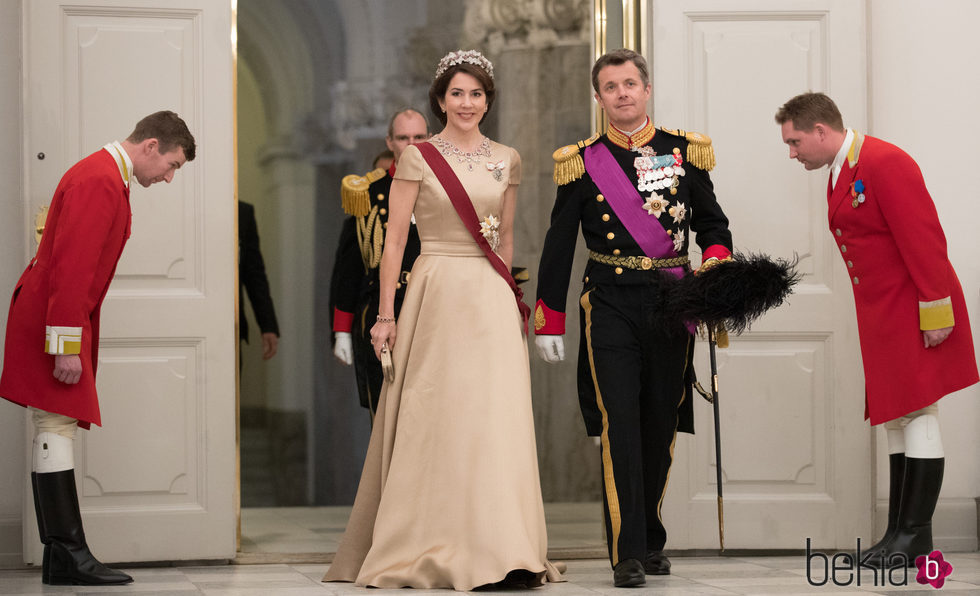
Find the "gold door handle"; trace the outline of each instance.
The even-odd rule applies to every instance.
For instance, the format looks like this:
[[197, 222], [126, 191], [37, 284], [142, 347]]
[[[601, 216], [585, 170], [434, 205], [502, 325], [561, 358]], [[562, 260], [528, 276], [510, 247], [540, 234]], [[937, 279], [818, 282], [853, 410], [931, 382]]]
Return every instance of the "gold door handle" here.
[[39, 246], [45, 226], [48, 210], [48, 206], [46, 205], [39, 208], [38, 212], [35, 218], [35, 225], [36, 241]]

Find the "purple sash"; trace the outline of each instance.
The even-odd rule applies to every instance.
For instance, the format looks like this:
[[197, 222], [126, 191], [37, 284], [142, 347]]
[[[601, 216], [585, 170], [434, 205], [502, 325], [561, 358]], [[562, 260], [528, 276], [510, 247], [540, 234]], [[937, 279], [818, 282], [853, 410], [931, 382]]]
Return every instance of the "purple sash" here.
[[[586, 170], [617, 216], [622, 222], [631, 236], [637, 243], [645, 255], [652, 258], [672, 258], [678, 256], [674, 248], [673, 241], [658, 220], [643, 209], [644, 200], [606, 146], [598, 141], [585, 148], [584, 161]], [[682, 267], [672, 267], [663, 269], [678, 278], [682, 277], [684, 272]]]

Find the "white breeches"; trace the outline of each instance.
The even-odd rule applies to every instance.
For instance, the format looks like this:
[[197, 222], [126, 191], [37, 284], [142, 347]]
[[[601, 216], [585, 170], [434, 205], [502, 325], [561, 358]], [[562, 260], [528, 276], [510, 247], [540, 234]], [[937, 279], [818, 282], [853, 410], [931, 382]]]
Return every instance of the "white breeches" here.
[[35, 429], [32, 470], [39, 473], [48, 473], [74, 469], [73, 441], [77, 428], [77, 420], [63, 415], [48, 412], [34, 408], [30, 408]]
[[889, 454], [904, 453], [909, 458], [928, 459], [944, 458], [944, 453], [941, 437], [938, 418], [938, 404], [934, 403], [926, 407], [885, 423]]

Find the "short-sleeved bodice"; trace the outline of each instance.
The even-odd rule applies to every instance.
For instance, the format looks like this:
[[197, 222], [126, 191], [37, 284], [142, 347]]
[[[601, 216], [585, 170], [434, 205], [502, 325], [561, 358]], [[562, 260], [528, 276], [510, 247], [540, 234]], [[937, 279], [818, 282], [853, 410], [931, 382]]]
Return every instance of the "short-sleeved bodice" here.
[[[414, 209], [414, 213], [422, 245], [421, 254], [482, 254], [451, 203], [447, 194], [417, 148], [409, 145], [400, 157], [394, 179], [420, 181], [420, 190]], [[473, 161], [461, 160], [452, 154], [444, 155], [470, 197], [480, 222], [489, 216], [500, 217], [504, 192], [509, 184], [520, 184], [521, 164], [519, 153], [512, 148], [489, 140], [490, 151], [488, 157]]]

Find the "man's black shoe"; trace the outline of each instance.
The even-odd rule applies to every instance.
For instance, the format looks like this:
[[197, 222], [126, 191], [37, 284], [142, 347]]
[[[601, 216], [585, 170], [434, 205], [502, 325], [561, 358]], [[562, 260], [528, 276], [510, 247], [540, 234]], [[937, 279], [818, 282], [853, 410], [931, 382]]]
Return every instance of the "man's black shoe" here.
[[643, 566], [638, 559], [627, 559], [619, 562], [614, 569], [614, 585], [617, 587], [633, 587], [645, 584], [645, 575]]
[[671, 563], [662, 550], [647, 552], [643, 565], [646, 575], [670, 575]]

